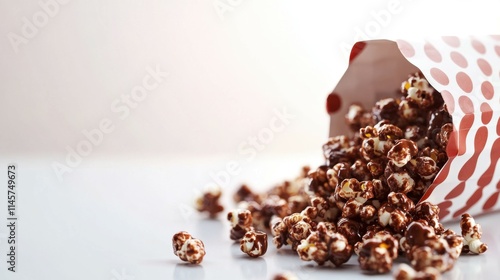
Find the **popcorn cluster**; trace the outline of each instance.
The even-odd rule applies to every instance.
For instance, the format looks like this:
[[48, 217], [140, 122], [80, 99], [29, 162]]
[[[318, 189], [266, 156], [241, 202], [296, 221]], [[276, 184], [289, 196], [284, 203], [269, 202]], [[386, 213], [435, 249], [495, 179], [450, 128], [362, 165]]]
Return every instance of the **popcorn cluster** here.
[[172, 239], [173, 248], [174, 254], [184, 261], [189, 262], [193, 264], [197, 264], [201, 263], [206, 253], [203, 242], [200, 240], [192, 237], [187, 231], [182, 231], [175, 234]]
[[199, 195], [196, 199], [195, 203], [196, 209], [200, 212], [207, 212], [210, 217], [212, 218], [216, 217], [218, 213], [222, 212], [225, 208], [220, 204], [219, 200], [222, 194], [222, 192], [219, 186], [212, 186], [206, 188], [203, 193]]
[[251, 257], [258, 257], [263, 255], [266, 253], [268, 245], [267, 238], [267, 234], [261, 231], [250, 231], [245, 234], [240, 243], [240, 247], [241, 251], [245, 253]]
[[[378, 101], [370, 112], [357, 104], [351, 105], [345, 119], [352, 131], [352, 136], [333, 136], [323, 147], [325, 164], [312, 171], [306, 166], [296, 179], [279, 184], [265, 193], [255, 193], [246, 185], [241, 186], [233, 196], [239, 208], [228, 213], [227, 218], [231, 225], [230, 238], [240, 242], [240, 250], [253, 258], [266, 254], [268, 243], [266, 231], [272, 232], [274, 245], [278, 248], [289, 245], [303, 261], [313, 261], [320, 265], [330, 263], [339, 267], [356, 254], [361, 269], [374, 274], [383, 274], [391, 271], [395, 259], [400, 255], [406, 256], [410, 265], [402, 264], [394, 272], [394, 278], [402, 280], [440, 279], [441, 273], [451, 270], [461, 254], [481, 254], [487, 250], [487, 245], [481, 241], [481, 226], [468, 214], [461, 215], [461, 235], [443, 227], [439, 220], [439, 207], [420, 200], [448, 158], [445, 150], [453, 128], [451, 117], [441, 96], [420, 73], [415, 73], [402, 83], [400, 98], [388, 98]], [[193, 238], [186, 232], [179, 232], [173, 236], [174, 253], [183, 260], [196, 264], [201, 262], [205, 253], [203, 242]], [[220, 188], [206, 191], [197, 201], [198, 210], [208, 212], [212, 218], [224, 209], [218, 202], [221, 195]], [[293, 279], [293, 275], [276, 275], [275, 279]]]
[[439, 220], [439, 207], [428, 202], [420, 202], [421, 198], [447, 160], [446, 147], [453, 128], [451, 117], [441, 96], [427, 81], [421, 73], [415, 73], [401, 84], [401, 97], [379, 100], [370, 111], [357, 104], [351, 106], [346, 117], [346, 122], [352, 130], [352, 136], [334, 136], [322, 147], [326, 163], [311, 172], [307, 166], [296, 180], [282, 184], [263, 194], [256, 194], [247, 186], [242, 186], [234, 196], [239, 208], [249, 210], [253, 219], [253, 228], [272, 231], [273, 242], [278, 249], [289, 245], [304, 261], [314, 261], [320, 265], [330, 262], [337, 267], [348, 261], [352, 255], [356, 253], [361, 268], [372, 273], [388, 273], [392, 268], [394, 260], [401, 254], [407, 257], [411, 266], [400, 266], [393, 276], [397, 279], [439, 279], [441, 273], [451, 269], [461, 253], [484, 253], [488, 247], [481, 240], [481, 229], [467, 213], [462, 216], [461, 236], [443, 227]]

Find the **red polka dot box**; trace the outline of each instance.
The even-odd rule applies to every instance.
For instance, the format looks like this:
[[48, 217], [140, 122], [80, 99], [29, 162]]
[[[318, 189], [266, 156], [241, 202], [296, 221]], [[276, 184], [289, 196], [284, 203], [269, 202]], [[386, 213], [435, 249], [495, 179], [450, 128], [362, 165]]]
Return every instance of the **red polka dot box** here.
[[360, 103], [366, 108], [371, 108], [378, 100], [389, 97], [397, 90], [402, 81], [407, 80], [409, 74], [420, 70], [435, 89], [441, 93], [453, 120], [454, 131], [451, 135], [447, 149], [449, 159], [434, 180], [422, 199], [439, 205], [443, 221], [456, 218], [465, 212], [479, 214], [500, 209], [500, 164], [497, 168], [500, 154], [500, 35], [480, 37], [439, 37], [417, 41], [395, 40], [376, 40], [357, 42], [352, 49], [347, 70], [332, 93], [328, 96], [327, 109], [331, 117], [330, 132], [331, 136], [349, 133], [344, 117], [352, 103]]

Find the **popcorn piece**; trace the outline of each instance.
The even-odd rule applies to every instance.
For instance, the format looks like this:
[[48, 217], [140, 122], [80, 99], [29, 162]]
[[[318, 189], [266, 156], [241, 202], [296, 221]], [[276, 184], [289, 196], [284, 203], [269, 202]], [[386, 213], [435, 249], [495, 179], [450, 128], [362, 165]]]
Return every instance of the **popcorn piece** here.
[[349, 106], [348, 112], [345, 117], [346, 122], [351, 128], [351, 129], [355, 131], [360, 129], [361, 127], [361, 123], [363, 116], [365, 112], [364, 108], [358, 104], [353, 104]]
[[212, 186], [205, 189], [202, 195], [198, 196], [196, 200], [196, 209], [200, 212], [208, 212], [210, 217], [212, 218], [216, 217], [218, 213], [223, 212], [224, 208], [219, 202], [222, 192], [219, 186]]
[[271, 219], [275, 216], [282, 218], [288, 215], [288, 204], [286, 200], [281, 198], [277, 195], [270, 195], [263, 200], [259, 207], [260, 207], [259, 213], [253, 213], [254, 222], [254, 226], [258, 229], [269, 229], [270, 225]]
[[394, 273], [394, 279], [397, 280], [440, 280], [441, 278], [441, 273], [436, 269], [432, 267], [427, 267], [420, 271], [417, 271], [413, 269], [413, 268], [406, 264], [401, 264]]
[[433, 93], [434, 89], [428, 82], [421, 72], [417, 72], [410, 75], [407, 81], [402, 82], [401, 88], [401, 92], [404, 94], [408, 94], [408, 90], [412, 87], [416, 88], [417, 90], [421, 90], [428, 93]]
[[324, 221], [334, 221], [339, 215], [340, 210], [336, 207], [343, 206], [344, 203], [342, 201], [338, 201], [338, 205], [333, 205], [329, 202], [331, 201], [326, 200], [322, 197], [314, 197], [312, 198], [311, 199], [311, 204], [315, 209], [316, 214], [315, 217]]
[[380, 140], [394, 140], [401, 139], [403, 136], [403, 131], [398, 127], [392, 124], [384, 124], [377, 128], [377, 133]]
[[451, 116], [450, 115], [447, 110], [446, 106], [441, 106], [441, 107], [434, 110], [430, 112], [428, 119], [427, 137], [430, 139], [435, 139], [432, 137], [436, 137], [442, 131], [442, 127], [447, 124], [451, 124], [452, 120]]
[[259, 203], [260, 203], [260, 196], [252, 191], [249, 186], [248, 186], [244, 184], [240, 186], [240, 187], [233, 196], [233, 200], [238, 203], [242, 201], [255, 201]]
[[337, 232], [341, 234], [345, 237], [347, 238], [349, 244], [352, 245], [361, 240], [361, 238], [363, 227], [361, 223], [351, 219], [345, 218], [341, 218], [337, 223]]
[[277, 248], [281, 248], [284, 245], [291, 245], [293, 250], [295, 250], [302, 240], [306, 238], [310, 233], [313, 228], [311, 224], [311, 219], [304, 214], [300, 213], [295, 213], [291, 215], [284, 217], [282, 221], [275, 224], [272, 229], [273, 237], [274, 235], [273, 242]]
[[253, 220], [251, 212], [248, 210], [243, 210], [239, 209], [228, 213], [227, 220], [231, 222], [230, 238], [233, 240], [239, 240], [249, 231], [253, 230], [252, 223]]
[[185, 231], [182, 231], [175, 234], [172, 239], [173, 250], [175, 255], [177, 255], [177, 252], [180, 251], [183, 245], [187, 240], [192, 238], [192, 237], [189, 233]]
[[397, 256], [398, 246], [398, 241], [388, 232], [383, 231], [379, 234], [377, 234], [372, 238], [362, 241], [362, 244], [359, 250], [359, 256], [358, 260], [362, 269], [365, 270], [381, 274], [386, 273], [390, 271], [392, 267], [393, 261]]
[[240, 247], [241, 251], [247, 254], [251, 257], [258, 257], [263, 255], [266, 253], [268, 244], [267, 239], [267, 234], [261, 231], [248, 231], [244, 236], [240, 242]]
[[424, 130], [424, 128], [420, 126], [416, 125], [410, 125], [412, 126], [407, 126], [405, 131], [404, 138], [412, 141], [416, 143], [417, 142], [423, 138], [424, 138], [423, 134]]
[[480, 240], [482, 233], [481, 225], [476, 223], [472, 216], [467, 213], [461, 216], [460, 224], [462, 235], [464, 239], [464, 254], [469, 252], [475, 254], [479, 254], [483, 253], [488, 249], [487, 245]]
[[420, 118], [421, 113], [420, 112], [418, 104], [412, 100], [402, 100], [399, 105], [398, 111], [400, 116], [405, 119], [405, 120], [413, 123]]
[[373, 115], [376, 121], [387, 120], [392, 120], [397, 119], [398, 115], [398, 107], [399, 107], [398, 103], [395, 99], [391, 98], [388, 98], [377, 101], [376, 103], [372, 110]]
[[441, 238], [434, 239], [429, 239], [424, 241], [424, 245], [419, 247], [414, 247], [410, 249], [410, 254], [411, 264], [415, 269], [420, 271], [428, 267], [433, 267], [442, 272], [448, 271], [453, 267], [456, 260], [452, 256], [451, 250], [448, 245], [447, 241]]
[[351, 165], [350, 170], [351, 177], [352, 177], [360, 181], [367, 181], [372, 179], [371, 175], [369, 171], [365, 162], [361, 160], [357, 160]]
[[327, 238], [325, 232], [322, 232], [321, 227], [319, 230], [311, 232], [311, 234], [305, 239], [301, 240], [301, 244], [297, 246], [297, 252], [300, 258], [305, 261], [314, 261], [320, 265], [322, 265], [328, 261], [329, 259], [328, 244], [325, 239]]
[[330, 178], [332, 178], [332, 173], [328, 174], [329, 167], [325, 165], [320, 167], [309, 175], [311, 179], [308, 187], [308, 191], [319, 196], [326, 196], [330, 194], [335, 190], [335, 186], [330, 185]]
[[347, 239], [342, 235], [338, 233], [333, 233], [330, 242], [329, 249], [330, 261], [337, 267], [345, 263], [349, 260], [353, 253], [353, 247], [349, 244]]
[[323, 145], [323, 150], [324, 156], [327, 161], [327, 166], [333, 166], [338, 163], [343, 162], [352, 162], [353, 157], [354, 155], [348, 152], [350, 145], [350, 139], [345, 136], [339, 136], [335, 137], [331, 137], [327, 143]]
[[387, 179], [387, 183], [390, 187], [391, 191], [401, 193], [405, 193], [405, 194], [413, 190], [415, 183], [414, 179], [405, 171], [406, 172], [395, 172], [390, 175]]
[[418, 104], [420, 108], [425, 109], [429, 108], [435, 104], [434, 95], [435, 89], [430, 86], [427, 80], [423, 77], [422, 73], [418, 72], [410, 76], [408, 80], [402, 83], [401, 91], [406, 94], [406, 99], [411, 100]]
[[447, 123], [442, 126], [440, 131], [436, 135], [436, 142], [443, 150], [446, 149], [448, 142], [450, 136], [453, 130], [453, 125], [450, 121], [450, 123]]
[[365, 201], [369, 199], [373, 198], [373, 185], [370, 181], [366, 181], [360, 182], [354, 178], [350, 178], [352, 179], [347, 179], [343, 180], [341, 184], [341, 188], [339, 191], [339, 196], [345, 199], [357, 198], [362, 199]]
[[317, 227], [317, 230], [312, 232], [306, 239], [301, 241], [301, 243], [297, 248], [297, 252], [302, 260], [308, 261], [312, 260], [321, 265], [330, 260], [335, 266], [339, 266], [348, 261], [353, 253], [353, 249], [351, 245], [348, 244], [348, 240], [341, 234], [334, 232], [335, 226], [334, 224], [320, 222]]
[[463, 237], [458, 235], [450, 229], [448, 229], [439, 237], [445, 240], [447, 242], [450, 249], [449, 252], [450, 256], [454, 259], [457, 260], [461, 253], [463, 249], [464, 245], [464, 239]]
[[411, 250], [414, 246], [419, 247], [425, 245], [425, 241], [431, 239], [437, 239], [433, 228], [429, 226], [425, 220], [416, 220], [409, 224], [404, 235], [400, 240], [400, 246], [401, 248], [411, 260]]
[[201, 240], [194, 238], [187, 232], [182, 231], [177, 233], [173, 236], [172, 241], [174, 252], [174, 254], [184, 261], [189, 262], [193, 264], [197, 264], [201, 263], [206, 253], [203, 242]]
[[414, 206], [413, 202], [405, 195], [402, 193], [397, 193], [391, 192], [388, 196], [388, 201], [382, 205], [378, 211], [378, 222], [380, 225], [385, 227], [388, 226], [392, 229], [397, 233], [403, 233], [407, 226], [411, 221], [411, 216], [409, 213], [409, 211], [413, 210]]
[[416, 205], [415, 210], [415, 219], [422, 219], [427, 221], [429, 226], [431, 226], [436, 234], [442, 234], [444, 230], [444, 229], [441, 223], [439, 223], [439, 207], [429, 202], [421, 202]]
[[430, 157], [418, 157], [416, 160], [416, 171], [421, 178], [425, 180], [431, 180], [435, 177], [439, 170], [439, 168], [434, 160]]
[[418, 149], [417, 145], [412, 140], [402, 139], [397, 141], [396, 145], [391, 148], [387, 154], [387, 158], [397, 167], [401, 167], [407, 164], [413, 157], [417, 155]]

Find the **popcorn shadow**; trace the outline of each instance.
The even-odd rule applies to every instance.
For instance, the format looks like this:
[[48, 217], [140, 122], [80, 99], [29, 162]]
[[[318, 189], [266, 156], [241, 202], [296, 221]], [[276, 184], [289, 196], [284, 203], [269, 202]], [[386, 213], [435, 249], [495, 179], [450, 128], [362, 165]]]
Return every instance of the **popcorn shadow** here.
[[195, 228], [193, 232], [193, 236], [199, 237], [201, 239], [205, 242], [205, 240], [221, 239], [229, 234], [226, 230], [225, 224], [219, 219], [215, 218], [213, 219], [208, 219], [204, 218], [197, 221]]
[[288, 248], [283, 248], [277, 249], [277, 255], [292, 256], [298, 256], [297, 252], [293, 250], [292, 249], [287, 247]]
[[312, 263], [311, 263], [304, 265], [300, 266], [300, 269], [304, 271], [327, 270], [351, 270], [359, 267], [357, 266], [359, 265], [353, 264], [345, 263], [338, 267], [330, 263], [328, 263], [323, 265], [319, 265]]
[[346, 271], [358, 269], [358, 265], [346, 263], [338, 267], [330, 263], [325, 264], [320, 266], [314, 263], [309, 263], [307, 264], [298, 266], [291, 269], [292, 273], [294, 273], [300, 280], [304, 280], [315, 279], [318, 277], [320, 277], [326, 273], [330, 274], [331, 273], [337, 271]]
[[205, 274], [203, 266], [194, 264], [186, 263], [179, 263], [177, 264], [176, 264], [174, 269], [173, 278], [175, 280], [183, 280], [200, 279], [204, 279], [205, 275]]
[[247, 256], [240, 250], [240, 243], [238, 241], [234, 241], [230, 246], [230, 255], [235, 258], [239, 258], [243, 256]]
[[254, 258], [244, 255], [238, 257], [238, 264], [242, 273], [243, 277], [246, 279], [265, 279], [267, 275], [267, 264], [266, 260], [262, 257]]

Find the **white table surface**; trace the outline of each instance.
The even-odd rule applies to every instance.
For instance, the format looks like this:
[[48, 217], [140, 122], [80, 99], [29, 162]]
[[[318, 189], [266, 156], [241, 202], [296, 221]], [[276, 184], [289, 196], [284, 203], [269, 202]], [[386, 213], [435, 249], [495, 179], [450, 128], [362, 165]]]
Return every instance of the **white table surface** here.
[[[229, 225], [222, 214], [218, 219], [210, 220], [195, 212], [188, 206], [192, 199], [194, 190], [199, 189], [210, 180], [209, 172], [217, 170], [227, 162], [226, 158], [148, 160], [144, 159], [96, 160], [88, 159], [71, 173], [66, 175], [63, 182], [58, 182], [52, 171], [48, 160], [18, 159], [18, 252], [17, 273], [7, 272], [5, 259], [7, 247], [5, 226], [0, 227], [0, 279], [91, 279], [116, 280], [167, 279], [269, 279], [278, 272], [292, 271], [301, 279], [331, 279], [335, 277], [347, 277], [355, 279], [391, 279], [391, 275], [365, 275], [360, 270], [355, 256], [341, 268], [319, 267], [315, 264], [302, 261], [288, 249], [276, 250], [271, 244], [266, 255], [255, 259], [247, 258], [229, 238]], [[247, 182], [261, 189], [265, 189], [283, 179], [295, 177], [302, 164], [309, 163], [314, 166], [321, 160], [315, 156], [289, 155], [277, 158], [256, 158], [253, 162], [242, 163], [240, 174], [234, 177], [229, 187], [225, 189], [224, 201], [227, 211], [233, 207], [229, 197], [240, 182]], [[483, 239], [489, 246], [487, 253], [480, 256], [461, 256], [453, 270], [445, 274], [443, 279], [497, 279], [500, 274], [500, 212], [481, 216], [476, 219], [483, 227]], [[182, 262], [172, 253], [171, 238], [174, 233], [185, 229], [205, 242], [207, 254], [202, 264], [194, 266]], [[3, 190], [0, 194], [0, 219], [6, 222], [6, 198]], [[453, 229], [458, 230], [458, 222], [446, 224]], [[6, 167], [10, 159], [2, 159], [0, 167]]]

